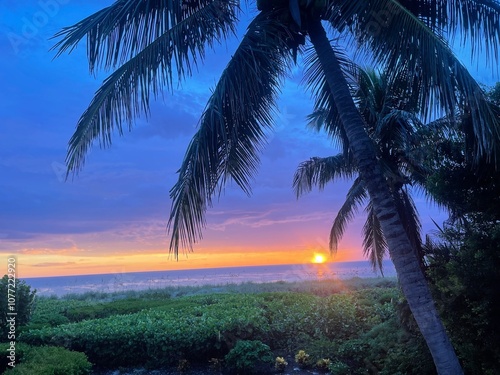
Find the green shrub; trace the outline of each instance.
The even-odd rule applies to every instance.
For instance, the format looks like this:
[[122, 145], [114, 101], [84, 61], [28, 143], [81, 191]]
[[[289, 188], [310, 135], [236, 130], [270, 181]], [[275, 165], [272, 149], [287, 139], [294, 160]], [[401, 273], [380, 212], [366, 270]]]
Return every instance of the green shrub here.
[[[258, 338], [264, 336], [268, 325], [253, 296], [244, 296], [229, 295], [218, 298], [218, 302], [210, 305], [201, 305], [197, 302], [204, 297], [187, 297], [171, 303], [177, 308], [144, 310], [138, 313], [126, 315], [117, 315], [106, 318], [90, 320], [25, 332], [19, 337], [22, 341], [34, 345], [52, 345], [63, 346], [69, 349], [85, 352], [93, 363], [103, 367], [144, 365], [150, 362], [156, 365], [169, 365], [174, 364], [183, 357], [189, 360], [201, 361], [226, 354], [228, 348], [239, 339], [252, 336]], [[135, 355], [131, 356], [132, 351]]]
[[332, 375], [347, 375], [351, 374], [351, 372], [349, 366], [342, 362], [338, 360], [331, 362], [328, 367], [331, 374]]
[[[15, 340], [19, 328], [27, 324], [32, 316], [34, 300], [36, 294], [36, 290], [31, 290], [31, 288], [24, 280], [18, 279], [9, 279], [8, 275], [4, 275], [0, 282], [0, 320], [1, 318], [0, 333], [2, 339]], [[12, 306], [15, 310], [15, 328], [17, 329], [9, 332], [10, 326], [7, 322], [8, 313], [14, 312], [8, 309]], [[9, 305], [12, 301], [8, 298], [15, 299], [14, 305]]]
[[16, 367], [5, 372], [6, 375], [86, 375], [91, 373], [91, 365], [84, 353], [75, 352], [59, 347], [51, 347], [46, 346], [42, 347], [31, 347], [21, 361]]
[[265, 364], [272, 364], [273, 360], [272, 353], [268, 345], [266, 345], [260, 341], [256, 340], [250, 341], [242, 340], [237, 342], [235, 347], [225, 356], [225, 361], [228, 368], [235, 370], [239, 374], [253, 374], [257, 366]]
[[[140, 366], [159, 367], [165, 365], [175, 366], [182, 358], [194, 363], [205, 363], [212, 358], [222, 358], [242, 340], [256, 340], [267, 345], [279, 355], [296, 352], [303, 348], [311, 357], [310, 365], [323, 358], [337, 359], [350, 366], [352, 374], [361, 374], [370, 366], [379, 372], [387, 366], [394, 368], [397, 361], [405, 360], [405, 352], [411, 353], [412, 360], [420, 361], [427, 358], [411, 350], [411, 335], [403, 335], [404, 331], [397, 323], [395, 310], [390, 301], [400, 295], [397, 290], [377, 287], [344, 294], [336, 294], [325, 297], [302, 293], [278, 292], [255, 294], [205, 294], [187, 297], [177, 297], [159, 301], [127, 297], [113, 302], [89, 300], [54, 299], [40, 299], [29, 330], [22, 332], [19, 340], [32, 345], [54, 345], [85, 353], [92, 362], [101, 367]], [[102, 310], [107, 305], [122, 313], [127, 310], [126, 301], [134, 301], [131, 311], [153, 301], [148, 309], [125, 315], [114, 315], [97, 319], [88, 319], [92, 314], [103, 316], [110, 313]], [[62, 324], [69, 315], [73, 319], [86, 319], [79, 322]], [[51, 320], [51, 314], [57, 317]]]
[[[10, 343], [0, 343], [0, 354], [1, 352], [0, 361], [0, 373], [4, 373], [3, 372], [10, 367], [8, 367], [8, 363], [12, 361], [9, 359], [11, 347]], [[26, 356], [26, 353], [29, 349], [31, 347], [23, 343], [17, 342], [15, 345], [15, 363], [19, 363], [23, 361]]]

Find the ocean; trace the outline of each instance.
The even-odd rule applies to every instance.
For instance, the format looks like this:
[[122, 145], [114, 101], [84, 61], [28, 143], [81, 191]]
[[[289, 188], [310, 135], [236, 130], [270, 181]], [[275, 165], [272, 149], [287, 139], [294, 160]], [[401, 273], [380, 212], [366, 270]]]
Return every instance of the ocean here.
[[[60, 296], [71, 293], [100, 292], [109, 293], [135, 290], [156, 289], [167, 287], [238, 284], [246, 282], [262, 283], [283, 281], [290, 282], [313, 280], [364, 278], [382, 277], [380, 272], [374, 272], [368, 261], [359, 261], [355, 262], [340, 262], [321, 264], [302, 264], [219, 268], [184, 270], [123, 273], [30, 278], [24, 279], [30, 287], [37, 289], [37, 294], [47, 296], [53, 295]], [[387, 260], [383, 262], [384, 277], [396, 277], [396, 272], [391, 261]]]

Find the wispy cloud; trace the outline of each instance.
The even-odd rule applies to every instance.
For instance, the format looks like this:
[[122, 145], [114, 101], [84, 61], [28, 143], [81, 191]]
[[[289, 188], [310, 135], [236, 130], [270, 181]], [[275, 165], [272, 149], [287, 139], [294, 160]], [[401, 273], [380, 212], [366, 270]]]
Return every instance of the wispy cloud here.
[[58, 249], [53, 247], [49, 248], [28, 248], [22, 249], [17, 253], [24, 255], [70, 255], [86, 253], [84, 252], [87, 250], [74, 246], [70, 248], [66, 248]]
[[32, 265], [32, 267], [63, 267], [76, 264], [76, 262], [46, 262], [44, 263], [37, 263]]
[[266, 226], [280, 225], [284, 225], [292, 223], [303, 223], [320, 220], [323, 221], [331, 219], [333, 213], [329, 212], [316, 212], [304, 214], [287, 214], [278, 210], [271, 210], [266, 212], [256, 213], [249, 213], [243, 214], [240, 212], [235, 213], [231, 212], [226, 213], [230, 217], [219, 223], [212, 223], [208, 225], [208, 228], [216, 231], [225, 231], [227, 227], [234, 225], [239, 225], [254, 228], [258, 228]]

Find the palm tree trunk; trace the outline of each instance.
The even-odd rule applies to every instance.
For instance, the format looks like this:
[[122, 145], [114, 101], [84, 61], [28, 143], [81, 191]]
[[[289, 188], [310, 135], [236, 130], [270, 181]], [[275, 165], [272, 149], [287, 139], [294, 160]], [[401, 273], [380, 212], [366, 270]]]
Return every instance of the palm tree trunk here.
[[361, 176], [365, 183], [388, 245], [389, 251], [396, 270], [401, 287], [415, 319], [432, 355], [438, 374], [443, 375], [454, 375], [463, 374], [460, 364], [435, 307], [430, 291], [416, 255], [406, 234], [388, 186], [377, 161], [373, 143], [365, 131], [364, 122], [353, 101], [337, 58], [328, 40], [324, 29], [319, 18], [310, 19], [308, 27], [310, 37], [325, 73], [327, 81], [333, 96]]

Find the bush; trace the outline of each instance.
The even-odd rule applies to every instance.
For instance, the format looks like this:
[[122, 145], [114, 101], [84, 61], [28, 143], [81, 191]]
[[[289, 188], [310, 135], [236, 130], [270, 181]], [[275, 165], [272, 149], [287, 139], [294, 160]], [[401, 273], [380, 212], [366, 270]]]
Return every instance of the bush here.
[[10, 340], [16, 340], [15, 336], [8, 335], [10, 326], [7, 322], [8, 313], [13, 311], [8, 310], [9, 306], [9, 296], [15, 297], [15, 310], [16, 314], [15, 319], [17, 329], [22, 326], [27, 324], [31, 317], [33, 309], [33, 305], [36, 293], [36, 289], [32, 291], [30, 286], [23, 280], [17, 279], [9, 279], [8, 275], [4, 275], [0, 282], [0, 314], [2, 321], [0, 328], [0, 332], [2, 339], [7, 338]]
[[46, 346], [42, 347], [33, 347], [27, 350], [26, 354], [21, 361], [16, 367], [5, 372], [6, 375], [86, 375], [91, 373], [92, 364], [87, 359], [84, 353], [70, 351], [60, 347], [51, 347]]
[[[10, 343], [0, 343], [0, 354], [1, 352], [0, 360], [0, 373], [4, 374], [4, 371], [8, 369], [8, 363], [12, 361], [8, 357], [10, 354]], [[27, 344], [17, 342], [15, 346], [15, 362], [18, 363], [22, 362], [26, 356], [26, 352], [29, 350], [30, 346], [26, 345]]]
[[[422, 351], [410, 333], [406, 333], [397, 322], [393, 303], [399, 296], [397, 289], [375, 288], [321, 298], [303, 293], [226, 294], [203, 295], [168, 299], [160, 306], [127, 315], [119, 315], [67, 324], [59, 324], [70, 310], [72, 318], [94, 311], [105, 314], [101, 307], [109, 304], [95, 301], [38, 299], [36, 313], [27, 329], [34, 326], [35, 321], [45, 328], [25, 330], [21, 333], [20, 340], [31, 345], [54, 345], [85, 353], [91, 362], [101, 367], [138, 366], [150, 366], [156, 368], [167, 365], [175, 366], [182, 358], [194, 363], [206, 363], [211, 357], [220, 368], [222, 358], [241, 341], [252, 340], [268, 345], [278, 356], [287, 355], [303, 348], [310, 356], [308, 365], [312, 365], [324, 358], [336, 359], [349, 366], [352, 375], [365, 374], [368, 367], [379, 372], [387, 368], [398, 370], [412, 368], [407, 366], [410, 360], [424, 365], [430, 356]], [[250, 353], [245, 355], [250, 363], [256, 359]], [[236, 371], [251, 371], [238, 369], [235, 364], [239, 358], [235, 358], [235, 363], [231, 364]], [[124, 305], [117, 302], [110, 305], [121, 309]], [[58, 319], [48, 319], [53, 313]]]
[[329, 370], [332, 375], [349, 375], [351, 372], [349, 366], [342, 362], [337, 360], [338, 361], [331, 362], [329, 365]]
[[[226, 295], [219, 298], [217, 303], [206, 305], [200, 305], [199, 301], [206, 297], [190, 297], [174, 300], [168, 309], [164, 306], [158, 309], [144, 310], [135, 314], [111, 316], [107, 318], [91, 320], [23, 332], [19, 339], [31, 345], [50, 345], [63, 346], [69, 349], [85, 352], [94, 364], [104, 367], [145, 365], [149, 362], [158, 366], [175, 364], [181, 358], [200, 361], [226, 354], [228, 349], [243, 337], [262, 337], [268, 325], [252, 296], [232, 296]], [[132, 351], [135, 355], [131, 356]]]
[[84, 320], [103, 318], [115, 315], [119, 315], [135, 313], [147, 309], [163, 306], [168, 304], [168, 300], [149, 300], [133, 298], [128, 298], [126, 299], [113, 301], [105, 303], [100, 303], [83, 306], [78, 306], [66, 310], [64, 315], [72, 322], [76, 322]]
[[259, 340], [251, 341], [242, 340], [237, 342], [236, 346], [225, 356], [226, 365], [232, 370], [236, 370], [237, 374], [252, 374], [255, 370], [257, 366], [265, 364], [272, 364], [273, 361], [271, 349]]

